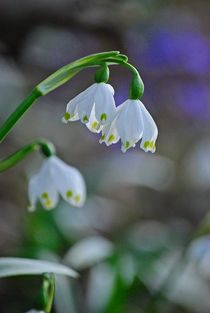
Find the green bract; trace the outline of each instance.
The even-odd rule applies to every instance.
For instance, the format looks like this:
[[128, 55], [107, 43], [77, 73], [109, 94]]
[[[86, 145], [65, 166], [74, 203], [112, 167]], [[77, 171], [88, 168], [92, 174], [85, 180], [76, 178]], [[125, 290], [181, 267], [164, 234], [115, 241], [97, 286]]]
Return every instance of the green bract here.
[[106, 63], [103, 63], [97, 72], [96, 71], [95, 77], [95, 81], [98, 83], [104, 82], [104, 83], [108, 82], [109, 78], [109, 68]]

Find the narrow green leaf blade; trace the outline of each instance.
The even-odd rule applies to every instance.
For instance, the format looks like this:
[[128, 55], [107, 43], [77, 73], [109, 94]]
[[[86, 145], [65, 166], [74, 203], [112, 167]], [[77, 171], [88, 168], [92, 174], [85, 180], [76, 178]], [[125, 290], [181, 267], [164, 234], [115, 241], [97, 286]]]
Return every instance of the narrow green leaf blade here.
[[79, 70], [77, 66], [75, 69], [73, 65], [69, 65], [64, 67], [63, 67], [51, 75], [43, 81], [40, 84], [36, 86], [36, 89], [43, 95], [45, 95], [52, 91], [58, 87], [62, 85], [66, 82], [72, 78], [78, 73], [82, 70], [82, 66]]
[[115, 57], [119, 55], [119, 51], [111, 51], [107, 52], [104, 52], [90, 55], [75, 61], [66, 65], [59, 69], [40, 83], [35, 87], [42, 95], [46, 95], [46, 94], [60, 86], [72, 78], [78, 73], [85, 67], [94, 63], [94, 64], [104, 59], [109, 58]]

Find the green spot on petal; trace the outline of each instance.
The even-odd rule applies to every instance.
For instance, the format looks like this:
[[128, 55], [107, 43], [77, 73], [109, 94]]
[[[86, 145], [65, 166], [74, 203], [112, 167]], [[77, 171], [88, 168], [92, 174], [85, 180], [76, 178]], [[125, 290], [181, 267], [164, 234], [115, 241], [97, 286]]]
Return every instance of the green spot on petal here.
[[100, 141], [103, 141], [105, 138], [105, 134], [103, 134], [100, 139]]
[[129, 141], [126, 141], [125, 146], [126, 150], [127, 149], [131, 146], [130, 145]]
[[96, 121], [94, 121], [91, 126], [92, 129], [97, 129], [98, 126], [98, 122]]
[[88, 122], [89, 120], [86, 114], [83, 118], [83, 122]]
[[64, 114], [64, 118], [67, 122], [70, 118], [70, 113], [68, 112], [67, 112]]
[[150, 148], [152, 148], [154, 147], [154, 141], [150, 141], [150, 146], [149, 144]]
[[45, 208], [47, 209], [51, 209], [53, 206], [53, 201], [50, 199], [49, 199], [45, 201], [44, 204]]
[[47, 192], [43, 192], [41, 196], [43, 199], [48, 199], [49, 197], [49, 196]]
[[68, 191], [67, 189], [66, 196], [67, 198], [71, 198], [73, 194], [73, 192], [69, 189]]
[[104, 113], [102, 113], [100, 117], [101, 122], [102, 121], [106, 121], [107, 119], [107, 115]]
[[155, 147], [155, 142], [153, 141], [146, 141], [144, 144], [144, 148], [147, 149], [154, 149]]
[[147, 142], [144, 142], [144, 148], [146, 148], [146, 149], [150, 146], [150, 142], [149, 141], [145, 141]]
[[115, 137], [114, 134], [111, 134], [108, 139], [108, 143], [109, 141], [110, 143], [114, 141]]
[[78, 195], [75, 195], [74, 200], [76, 204], [79, 203], [80, 199], [81, 201], [81, 197], [78, 193]]

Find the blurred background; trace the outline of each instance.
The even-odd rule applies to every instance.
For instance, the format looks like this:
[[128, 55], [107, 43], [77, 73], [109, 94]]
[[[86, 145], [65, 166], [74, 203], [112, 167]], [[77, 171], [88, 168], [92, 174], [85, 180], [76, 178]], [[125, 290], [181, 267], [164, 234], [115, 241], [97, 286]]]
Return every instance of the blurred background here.
[[[19, 165], [0, 175], [0, 255], [53, 260], [71, 266], [81, 274], [77, 281], [71, 281], [61, 278], [57, 279], [54, 312], [63, 313], [172, 313], [193, 312], [210, 313], [210, 218], [208, 214], [210, 206], [210, 36], [210, 1], [181, 0], [174, 1], [154, 0], [83, 1], [69, 0], [34, 0], [28, 1], [0, 0], [0, 118], [1, 124], [35, 84], [58, 68], [76, 59], [91, 53], [112, 50], [118, 50], [128, 55], [130, 62], [137, 66], [145, 83], [145, 94], [142, 100], [153, 116], [159, 128], [157, 151], [154, 155], [145, 153], [137, 147], [122, 155], [119, 144], [107, 147], [98, 143], [98, 136], [89, 132], [85, 126], [78, 122], [65, 125], [61, 123], [67, 101], [93, 83], [94, 69], [83, 71], [69, 82], [36, 103], [24, 117], [1, 145], [1, 158], [5, 157], [36, 138], [43, 137], [53, 141], [59, 156], [66, 162], [79, 168], [84, 175], [88, 188], [88, 200], [82, 209], [70, 207], [61, 201], [55, 210], [47, 212], [40, 208], [32, 214], [27, 213], [27, 180], [40, 166], [42, 158], [37, 152], [31, 155]], [[40, 277], [19, 277], [0, 280], [0, 313], [14, 313], [25, 312], [33, 307], [39, 308]], [[117, 105], [127, 98], [131, 75], [124, 69], [112, 66], [110, 82], [115, 88]]]

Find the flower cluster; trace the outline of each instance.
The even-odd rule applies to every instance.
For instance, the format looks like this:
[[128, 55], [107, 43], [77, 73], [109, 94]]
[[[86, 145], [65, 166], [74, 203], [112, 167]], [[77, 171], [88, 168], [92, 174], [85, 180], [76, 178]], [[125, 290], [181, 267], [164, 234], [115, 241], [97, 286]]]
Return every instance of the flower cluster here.
[[[129, 148], [134, 147], [140, 140], [140, 147], [146, 152], [150, 151], [154, 153], [156, 149], [156, 141], [158, 134], [158, 129], [152, 117], [143, 104], [139, 99], [143, 95], [144, 89], [144, 85], [136, 68], [128, 62], [127, 56], [114, 52], [103, 53], [90, 56], [76, 61], [59, 70], [38, 85], [39, 91], [43, 96], [67, 79], [60, 81], [60, 77], [72, 76], [83, 68], [98, 65], [99, 67], [95, 75], [95, 83], [68, 102], [65, 113], [62, 119], [64, 123], [80, 120], [92, 133], [101, 133], [99, 143], [104, 143], [108, 146], [116, 143], [121, 140], [121, 148], [122, 152], [126, 152]], [[30, 210], [35, 210], [35, 204], [39, 201], [45, 209], [50, 209], [55, 207], [58, 202], [59, 194], [66, 201], [72, 205], [77, 206], [83, 206], [86, 196], [86, 190], [84, 180], [78, 170], [72, 167], [67, 165], [55, 156], [53, 150], [48, 146], [41, 144], [42, 151], [47, 158], [39, 172], [30, 179], [29, 188]], [[118, 64], [126, 67], [132, 72], [132, 79], [130, 87], [129, 99], [116, 107], [114, 96], [114, 89], [111, 85], [107, 83], [109, 79], [109, 66], [113, 64]]]
[[42, 166], [38, 173], [31, 177], [29, 184], [28, 191], [30, 203], [29, 210], [31, 211], [35, 210], [35, 206], [38, 201], [40, 201], [43, 207], [48, 210], [53, 208], [57, 205], [59, 198], [60, 193], [61, 197], [71, 205], [81, 207], [84, 203], [86, 196], [86, 189], [84, 180], [81, 174], [77, 169], [66, 164], [57, 157], [55, 156], [50, 156], [44, 161]]
[[121, 140], [122, 145], [121, 149], [124, 153], [130, 148], [135, 146], [138, 141], [141, 140], [140, 147], [145, 151], [155, 152], [156, 147], [155, 144], [158, 133], [157, 127], [152, 117], [143, 104], [139, 99], [129, 99], [117, 107], [116, 108], [114, 97], [114, 90], [111, 85], [103, 82], [95, 83], [71, 100], [67, 105], [66, 112], [62, 120], [64, 122], [81, 120], [82, 123], [86, 124], [90, 131], [98, 133], [102, 131], [102, 135], [100, 139], [100, 143], [104, 142], [108, 146]]

